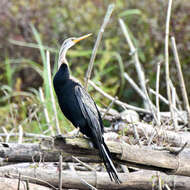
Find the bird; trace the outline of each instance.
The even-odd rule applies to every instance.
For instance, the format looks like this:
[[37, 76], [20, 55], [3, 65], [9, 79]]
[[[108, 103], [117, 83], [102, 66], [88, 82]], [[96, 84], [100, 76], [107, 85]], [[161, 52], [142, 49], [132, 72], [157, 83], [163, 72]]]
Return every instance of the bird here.
[[62, 44], [59, 52], [58, 63], [58, 70], [55, 75], [53, 79], [53, 84], [55, 92], [57, 97], [58, 103], [64, 115], [75, 127], [79, 129], [81, 133], [88, 137], [92, 142], [94, 148], [98, 149], [100, 158], [102, 159], [108, 174], [109, 174], [110, 179], [116, 183], [120, 184], [121, 182], [118, 176], [117, 171], [112, 161], [111, 154], [106, 144], [105, 144], [103, 135], [104, 131], [102, 119], [99, 111], [95, 102], [83, 86], [76, 79], [71, 76], [70, 71], [69, 65], [66, 58], [66, 54], [69, 48], [70, 48], [80, 41], [92, 35], [88, 34], [81, 37], [72, 37], [65, 40]]

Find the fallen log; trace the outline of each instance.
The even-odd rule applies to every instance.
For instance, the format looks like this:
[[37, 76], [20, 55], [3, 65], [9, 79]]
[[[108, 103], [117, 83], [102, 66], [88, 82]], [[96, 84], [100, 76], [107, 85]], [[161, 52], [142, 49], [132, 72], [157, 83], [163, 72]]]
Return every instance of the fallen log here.
[[55, 152], [50, 152], [44, 151], [41, 149], [39, 144], [26, 143], [22, 144], [14, 143], [0, 143], [0, 158], [2, 158], [0, 164], [1, 165], [3, 165], [3, 162], [26, 162], [32, 162], [34, 161], [39, 162], [40, 160], [43, 161], [55, 162], [59, 160], [59, 156], [58, 152], [54, 151]]
[[[114, 183], [110, 181], [108, 174], [104, 172], [99, 172], [91, 171], [93, 172], [84, 171], [86, 172], [78, 171], [74, 172], [67, 170], [62, 171], [62, 188], [83, 189], [90, 189], [86, 184], [93, 186], [98, 189], [123, 189], [148, 190], [153, 188], [157, 189], [159, 186], [163, 188], [167, 185], [171, 189], [185, 190], [189, 190], [190, 184], [190, 178], [182, 176], [175, 176], [173, 175], [169, 176], [163, 173], [144, 170], [142, 171], [128, 173], [120, 173], [119, 176], [123, 183], [119, 185]], [[42, 185], [48, 186], [55, 190], [58, 186], [59, 182], [59, 172], [56, 167], [52, 165], [40, 164], [40, 165], [24, 163], [25, 164], [19, 164], [8, 166], [0, 167], [0, 176], [6, 177], [4, 176], [10, 177], [19, 178], [19, 174], [21, 175], [23, 180], [27, 180], [32, 183], [36, 183]]]
[[[114, 160], [119, 163], [139, 168], [161, 171], [172, 174], [179, 175], [190, 176], [190, 150], [188, 149], [183, 150], [179, 155], [172, 154], [168, 151], [153, 150], [147, 147], [142, 147], [129, 145], [125, 143], [116, 142], [110, 141], [106, 141], [106, 145], [107, 144], [112, 154]], [[84, 157], [89, 160], [100, 161], [98, 154], [98, 151], [90, 147], [88, 140], [83, 138], [74, 138], [58, 136], [49, 140], [45, 139], [40, 145], [30, 145], [37, 148], [32, 151], [28, 152], [29, 148], [29, 143], [28, 145], [21, 145], [8, 143], [4, 143], [4, 147], [0, 148], [0, 157], [5, 158], [9, 160], [15, 161], [13, 158], [17, 159], [21, 161], [25, 160], [20, 156], [23, 155], [30, 154], [30, 160], [28, 156], [28, 160], [37, 161], [37, 159], [34, 159], [35, 151], [44, 153], [48, 156], [48, 154], [53, 155], [57, 154], [57, 157], [61, 151], [63, 158], [74, 155], [75, 156]], [[15, 155], [12, 153], [14, 149], [18, 149], [18, 147], [22, 148], [22, 151], [18, 151], [14, 152]], [[39, 156], [39, 160], [44, 161], [48, 161], [44, 158]], [[7, 148], [7, 152], [10, 154], [5, 154]]]
[[[110, 141], [105, 141], [112, 154], [114, 160], [122, 164], [126, 164], [130, 166], [134, 166], [138, 168], [141, 168], [154, 170], [161, 171], [172, 174], [179, 175], [190, 176], [190, 152], [187, 148], [178, 155], [173, 154], [168, 151], [153, 150], [147, 147], [141, 147], [118, 142]], [[50, 149], [52, 150], [52, 148], [59, 151], [73, 155], [80, 156], [85, 156], [92, 157], [97, 156], [97, 151], [93, 151], [95, 150], [90, 147], [88, 140], [82, 138], [76, 138], [72, 139], [67, 137], [57, 136], [52, 141], [52, 145]]]
[[19, 180], [17, 179], [12, 179], [1, 177], [0, 178], [0, 190], [26, 190], [28, 186], [28, 189], [31, 190], [50, 190], [50, 188], [35, 184], [28, 183], [27, 181], [22, 181], [22, 178], [20, 181], [20, 186], [19, 184]]
[[[41, 148], [40, 144], [24, 143], [25, 144], [11, 143], [0, 143], [0, 166], [15, 164], [21, 162], [58, 162], [59, 160], [59, 151], [48, 151]], [[95, 162], [96, 163], [101, 162], [101, 161], [98, 156], [92, 158], [84, 157], [79, 157], [80, 160], [87, 163], [89, 162], [93, 163]], [[64, 158], [63, 159], [64, 162], [75, 162], [70, 154], [65, 154]]]
[[164, 142], [176, 147], [180, 147], [187, 143], [187, 146], [185, 147], [190, 147], [190, 133], [188, 132], [176, 132], [167, 130], [163, 128], [152, 127], [152, 125], [143, 123], [141, 122], [137, 122], [133, 124], [128, 124], [121, 122], [118, 126], [120, 130], [125, 129], [126, 133], [129, 134], [134, 134], [134, 124], [135, 126], [137, 131], [140, 136], [143, 136], [150, 137], [154, 134], [155, 134], [155, 138], [159, 139], [159, 142]]

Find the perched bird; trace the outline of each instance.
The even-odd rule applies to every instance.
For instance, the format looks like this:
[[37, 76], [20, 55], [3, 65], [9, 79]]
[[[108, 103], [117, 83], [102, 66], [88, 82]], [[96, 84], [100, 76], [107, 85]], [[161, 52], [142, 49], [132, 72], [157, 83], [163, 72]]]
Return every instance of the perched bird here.
[[70, 75], [68, 63], [66, 57], [67, 50], [73, 46], [78, 42], [90, 36], [92, 34], [88, 34], [78, 38], [70, 38], [65, 40], [62, 45], [60, 49], [58, 63], [58, 70], [54, 77], [53, 82], [59, 105], [63, 113], [68, 120], [70, 120], [75, 127], [80, 129], [80, 131], [88, 137], [89, 137], [93, 144], [95, 148], [99, 150], [99, 154], [104, 163], [104, 164], [109, 175], [111, 180], [117, 183], [121, 183], [118, 176], [117, 172], [114, 166], [112, 161], [110, 152], [104, 141], [103, 135], [104, 131], [101, 116], [95, 103], [88, 93], [81, 84], [71, 77]]

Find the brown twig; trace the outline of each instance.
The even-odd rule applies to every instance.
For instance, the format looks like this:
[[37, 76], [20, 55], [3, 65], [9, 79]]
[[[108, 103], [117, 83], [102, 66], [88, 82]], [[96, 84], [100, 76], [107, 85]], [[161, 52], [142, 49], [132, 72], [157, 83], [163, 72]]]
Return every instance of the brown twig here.
[[176, 153], [176, 155], [179, 155], [184, 149], [188, 144], [187, 141]]
[[[135, 65], [139, 80], [142, 91], [146, 94], [147, 90], [146, 89], [146, 84], [144, 72], [142, 68], [141, 64], [139, 60], [137, 51], [132, 42], [126, 26], [125, 26], [124, 22], [120, 17], [119, 22], [120, 25], [127, 42], [129, 44], [130, 52], [131, 50], [131, 55], [133, 55]], [[148, 103], [149, 105], [148, 100], [146, 96], [146, 101], [144, 101], [144, 104], [145, 108], [148, 108]]]
[[[130, 105], [126, 103], [122, 102], [119, 100], [115, 100], [115, 104], [119, 105], [120, 106], [125, 109], [130, 109], [141, 112], [145, 113], [149, 113], [151, 112], [142, 108], [139, 108], [135, 106]], [[89, 84], [96, 90], [104, 96], [109, 99], [113, 101], [114, 99], [115, 98], [105, 92], [91, 81], [92, 80], [89, 80]]]
[[59, 190], [62, 190], [62, 156], [60, 153], [59, 160]]
[[[176, 91], [175, 90], [175, 95], [176, 103], [178, 103], [178, 106], [181, 111], [181, 102], [178, 95]], [[176, 88], [175, 87], [172, 81], [170, 80], [169, 84], [172, 91], [172, 88]]]
[[23, 129], [21, 125], [19, 125], [19, 135], [18, 142], [20, 145], [23, 141]]
[[27, 180], [25, 181], [26, 185], [26, 189], [29, 190], [30, 190], [29, 181]]
[[157, 68], [156, 83], [156, 107], [157, 117], [159, 127], [161, 123], [160, 120], [160, 112], [159, 97], [159, 88], [160, 74], [160, 70], [161, 62], [158, 62], [157, 64]]
[[169, 184], [164, 184], [164, 188], [165, 186], [167, 190], [171, 190], [169, 186], [167, 185]]
[[134, 89], [146, 102], [146, 95], [144, 93], [138, 86], [130, 76], [125, 72], [124, 75], [124, 77]]
[[110, 4], [108, 7], [106, 14], [104, 18], [104, 19], [103, 23], [98, 34], [98, 36], [93, 49], [92, 54], [88, 68], [86, 75], [85, 88], [87, 88], [89, 79], [90, 79], [91, 74], [94, 62], [97, 52], [100, 42], [102, 38], [103, 33], [109, 21], [115, 5], [114, 4]]
[[3, 132], [5, 133], [6, 139], [5, 141], [6, 143], [9, 142], [11, 134], [15, 131], [15, 127], [11, 129], [11, 131], [9, 133], [5, 127], [2, 127]]
[[[163, 96], [160, 94], [158, 94], [158, 98], [164, 103], [168, 105], [169, 103], [167, 99]], [[157, 94], [158, 93], [154, 90], [150, 88], [149, 91], [150, 93], [156, 96]]]
[[[177, 116], [176, 118], [177, 114], [176, 111], [174, 111], [177, 109], [176, 106], [176, 94], [177, 96], [176, 91], [174, 86], [171, 87], [172, 93], [172, 104], [173, 108], [172, 108], [173, 110], [173, 117], [174, 127], [176, 131], [178, 127], [178, 125]], [[174, 110], [173, 107], [174, 108], [176, 109]]]
[[[34, 181], [38, 183], [43, 184], [50, 187], [55, 190], [57, 190], [57, 188], [50, 183], [47, 182], [38, 178], [33, 177], [24, 175], [21, 176], [23, 177], [21, 178], [26, 179], [30, 181]], [[10, 173], [5, 175], [8, 177], [13, 178], [19, 178], [19, 175], [18, 174]]]
[[[36, 139], [43, 139], [41, 138], [47, 139], [45, 138], [49, 139], [51, 137], [49, 136], [44, 135], [40, 134], [36, 134], [32, 133], [23, 132], [23, 137], [30, 137]], [[9, 137], [15, 137], [19, 136], [19, 133], [13, 133], [9, 134]], [[0, 137], [7, 137], [7, 134], [3, 133], [0, 133]]]
[[112, 106], [115, 102], [117, 99], [118, 101], [118, 97], [116, 96], [111, 102], [104, 113], [102, 117], [102, 119], [104, 119], [107, 113], [108, 113]]
[[76, 161], [81, 164], [88, 169], [92, 171], [97, 171], [89, 165], [83, 162], [74, 156], [71, 157]]
[[132, 125], [135, 139], [137, 140], [139, 145], [141, 145], [140, 139], [139, 136], [136, 125], [132, 123], [131, 125]]
[[72, 163], [71, 165], [69, 162], [69, 166], [72, 172], [76, 174], [75, 175], [80, 179], [80, 181], [90, 189], [93, 190], [97, 190], [95, 187], [90, 184], [85, 180], [83, 179], [78, 175], [77, 174], [77, 173]]
[[20, 190], [20, 186], [21, 178], [21, 174], [19, 173], [18, 185], [17, 190]]
[[188, 122], [190, 126], [190, 108], [188, 99], [187, 94], [187, 93], [184, 80], [182, 71], [180, 62], [177, 50], [175, 39], [174, 37], [171, 37], [172, 45], [173, 52], [174, 56], [177, 69], [178, 77], [180, 84], [180, 86], [181, 90], [184, 103], [186, 111], [187, 111], [188, 115]]
[[[185, 119], [180, 115], [185, 115], [180, 113], [182, 113], [182, 111], [180, 111], [175, 107], [172, 105], [173, 110], [176, 112], [178, 117], [185, 123], [186, 123], [186, 119]], [[169, 101], [164, 97], [160, 94], [158, 95], [160, 100], [164, 103], [168, 105], [169, 105]], [[156, 93], [153, 89], [149, 89], [150, 93], [154, 95], [156, 95]]]
[[172, 118], [174, 118], [173, 113], [172, 105], [171, 92], [169, 83], [170, 79], [169, 72], [169, 47], [168, 42], [169, 34], [170, 18], [171, 14], [172, 0], [169, 0], [168, 4], [167, 15], [166, 22], [165, 39], [165, 77], [167, 89], [167, 93], [169, 104], [171, 114]]
[[131, 53], [133, 56], [134, 61], [135, 65], [139, 80], [141, 88], [144, 93], [145, 97], [144, 102], [144, 107], [149, 109], [153, 115], [156, 122], [157, 123], [156, 109], [154, 105], [150, 99], [147, 91], [146, 84], [145, 75], [140, 62], [139, 59], [138, 53], [136, 49], [133, 44], [128, 31], [126, 26], [125, 25], [124, 21], [120, 18], [119, 21], [120, 25], [125, 37], [127, 42], [128, 42]]

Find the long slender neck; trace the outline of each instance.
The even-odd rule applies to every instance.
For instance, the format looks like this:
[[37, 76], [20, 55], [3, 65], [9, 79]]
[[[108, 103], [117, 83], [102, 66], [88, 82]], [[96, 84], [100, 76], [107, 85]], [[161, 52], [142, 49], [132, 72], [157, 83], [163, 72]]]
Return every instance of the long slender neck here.
[[65, 46], [61, 47], [59, 54], [58, 66], [58, 70], [54, 78], [54, 80], [58, 82], [59, 83], [63, 83], [65, 80], [70, 78], [70, 72], [68, 64], [66, 57], [66, 54], [69, 48], [69, 46], [67, 47], [63, 47]]
[[68, 65], [67, 59], [66, 58], [66, 54], [68, 50], [69, 49], [61, 49], [59, 55], [58, 66], [58, 70], [62, 64], [64, 64]]

